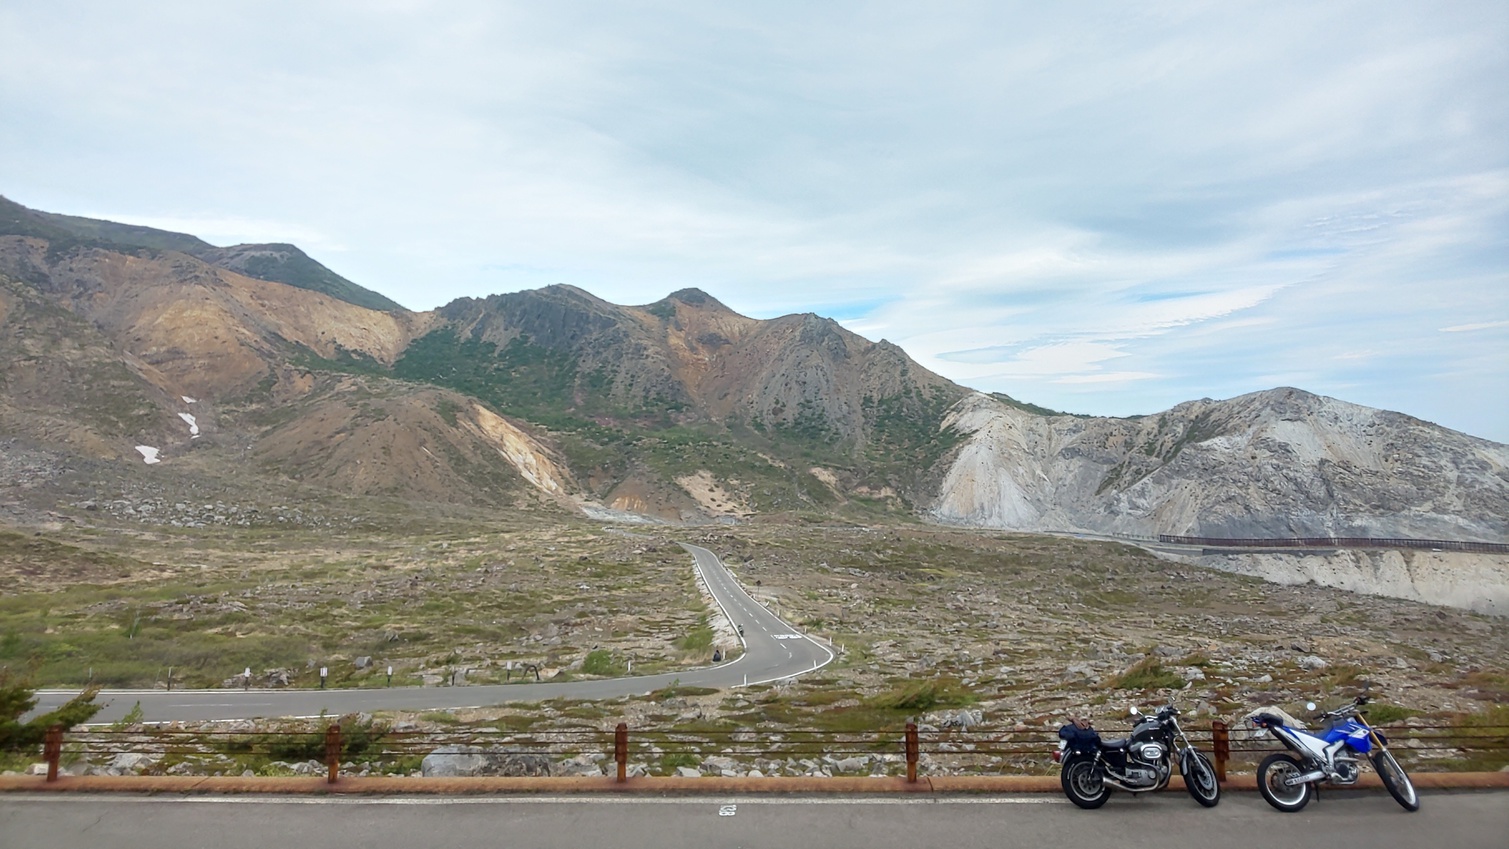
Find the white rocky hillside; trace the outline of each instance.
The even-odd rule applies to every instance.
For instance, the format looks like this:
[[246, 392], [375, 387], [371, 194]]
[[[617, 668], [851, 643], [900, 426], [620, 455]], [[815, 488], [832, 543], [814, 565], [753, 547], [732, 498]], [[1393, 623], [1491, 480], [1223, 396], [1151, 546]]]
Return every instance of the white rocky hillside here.
[[[930, 513], [949, 524], [1020, 530], [1093, 532], [1141, 536], [1164, 534], [1230, 538], [1395, 537], [1502, 542], [1509, 540], [1509, 446], [1479, 439], [1406, 416], [1283, 388], [1222, 401], [1194, 400], [1157, 415], [1125, 419], [1032, 415], [979, 394], [961, 401], [947, 421], [968, 435], [953, 457]], [[1240, 570], [1276, 579], [1305, 580], [1471, 608], [1474, 596], [1459, 586], [1447, 591], [1432, 577], [1417, 589], [1395, 563], [1385, 579], [1368, 563], [1333, 569], [1263, 557]], [[1509, 587], [1509, 557], [1476, 558], [1488, 581]]]
[[1195, 400], [1158, 415], [1124, 419], [1031, 415], [978, 394], [958, 404], [947, 422], [969, 435], [955, 456], [933, 506], [933, 515], [949, 523], [1011, 529], [1234, 537], [1405, 537], [1499, 541], [1509, 540], [1509, 446], [1472, 437], [1396, 413], [1372, 409], [1291, 389], [1275, 389], [1225, 401]]

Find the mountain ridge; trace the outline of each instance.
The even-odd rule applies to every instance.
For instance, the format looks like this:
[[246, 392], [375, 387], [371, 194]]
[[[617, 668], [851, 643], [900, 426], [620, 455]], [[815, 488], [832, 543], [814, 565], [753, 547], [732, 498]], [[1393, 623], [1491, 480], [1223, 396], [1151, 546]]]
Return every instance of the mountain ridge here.
[[[1225, 536], [1399, 536], [1509, 538], [1509, 448], [1414, 419], [1282, 387], [1225, 400], [1201, 399], [1135, 418], [1068, 416], [962, 387], [921, 367], [893, 343], [863, 339], [830, 319], [806, 312], [764, 320], [740, 315], [701, 289], [685, 288], [645, 305], [615, 305], [570, 284], [459, 300], [428, 312], [372, 309], [333, 294], [252, 275], [257, 256], [283, 263], [304, 253], [284, 245], [200, 249], [201, 257], [174, 248], [87, 238], [80, 220], [38, 212], [0, 202], [0, 320], [16, 353], [7, 373], [0, 419], [11, 433], [74, 451], [138, 463], [135, 445], [153, 445], [168, 465], [193, 456], [196, 469], [250, 460], [259, 474], [357, 493], [468, 505], [573, 504], [688, 522], [809, 514], [859, 520], [895, 516], [1006, 530]], [[121, 225], [91, 232], [141, 242], [166, 232]], [[51, 364], [47, 349], [87, 351]], [[71, 438], [60, 437], [60, 421], [83, 423]], [[186, 432], [184, 414], [195, 416], [197, 433]]]
[[149, 227], [33, 210], [0, 195], [0, 236], [28, 236], [71, 245], [175, 251], [201, 259], [210, 264], [270, 282], [277, 282], [322, 293], [356, 305], [383, 311], [402, 310], [401, 306], [385, 296], [357, 285], [328, 269], [291, 244], [245, 244], [219, 248], [195, 236]]

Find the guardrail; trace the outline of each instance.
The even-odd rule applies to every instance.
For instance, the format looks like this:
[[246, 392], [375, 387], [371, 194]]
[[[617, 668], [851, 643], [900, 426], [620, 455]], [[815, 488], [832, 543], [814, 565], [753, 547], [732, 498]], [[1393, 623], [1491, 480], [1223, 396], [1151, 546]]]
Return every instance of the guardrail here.
[[1317, 537], [1291, 538], [1220, 538], [1159, 534], [1157, 540], [1161, 543], [1205, 546], [1221, 548], [1391, 548], [1430, 549], [1446, 551], [1509, 554], [1509, 544], [1488, 542], [1452, 540], [1436, 540], [1401, 538]]
[[[460, 755], [506, 756], [514, 775], [551, 775], [560, 763], [574, 758], [582, 769], [611, 760], [619, 781], [626, 781], [633, 763], [640, 774], [673, 774], [678, 766], [700, 766], [715, 755], [740, 764], [763, 763], [776, 774], [782, 768], [814, 769], [842, 764], [874, 774], [903, 774], [916, 783], [921, 766], [951, 774], [1049, 774], [1056, 769], [1050, 755], [1057, 747], [1056, 729], [935, 729], [913, 723], [871, 731], [847, 732], [808, 729], [746, 730], [647, 728], [631, 730], [624, 722], [612, 729], [572, 728], [542, 732], [518, 732], [493, 729], [460, 731], [393, 731], [377, 726], [344, 727], [338, 722], [269, 731], [202, 731], [179, 729], [92, 729], [66, 732], [60, 725], [49, 729], [43, 747], [47, 781], [57, 781], [64, 755], [84, 761], [138, 754], [160, 772], [164, 763], [209, 757], [239, 767], [252, 762], [293, 761], [306, 768], [316, 761], [331, 784], [344, 772], [385, 768], [398, 773], [412, 772], [423, 757], [441, 750]], [[1412, 725], [1381, 728], [1396, 756], [1407, 763], [1492, 758], [1509, 762], [1509, 726]], [[1222, 781], [1233, 762], [1252, 763], [1281, 747], [1270, 737], [1233, 736], [1228, 725], [1217, 719], [1208, 728], [1186, 727], [1186, 732], [1198, 748], [1211, 754]]]

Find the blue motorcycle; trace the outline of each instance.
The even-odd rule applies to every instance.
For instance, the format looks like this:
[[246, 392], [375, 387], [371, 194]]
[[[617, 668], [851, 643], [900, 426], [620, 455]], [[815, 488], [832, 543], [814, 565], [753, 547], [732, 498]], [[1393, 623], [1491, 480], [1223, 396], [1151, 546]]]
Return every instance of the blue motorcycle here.
[[[1350, 705], [1320, 714], [1324, 724], [1317, 733], [1289, 727], [1280, 716], [1262, 712], [1251, 718], [1254, 725], [1270, 732], [1292, 752], [1275, 753], [1262, 760], [1257, 773], [1258, 788], [1268, 803], [1282, 812], [1298, 812], [1314, 797], [1316, 783], [1344, 786], [1355, 784], [1360, 774], [1357, 755], [1368, 757], [1391, 796], [1408, 811], [1418, 811], [1420, 801], [1411, 780], [1388, 749], [1385, 736], [1366, 722], [1362, 708], [1370, 699], [1360, 695]], [[1317, 706], [1312, 702], [1306, 706], [1313, 711]]]

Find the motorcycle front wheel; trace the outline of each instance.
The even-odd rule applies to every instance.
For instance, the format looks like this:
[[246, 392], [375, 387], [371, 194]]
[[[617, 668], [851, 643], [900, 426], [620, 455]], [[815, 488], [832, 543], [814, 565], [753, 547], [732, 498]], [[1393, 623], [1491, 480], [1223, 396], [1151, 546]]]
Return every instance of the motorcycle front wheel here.
[[1181, 761], [1181, 773], [1190, 796], [1201, 805], [1208, 808], [1216, 806], [1220, 800], [1220, 786], [1213, 766], [1200, 752], [1190, 752], [1188, 756]]
[[1071, 802], [1084, 809], [1095, 809], [1100, 807], [1108, 800], [1111, 790], [1103, 783], [1101, 771], [1090, 758], [1072, 758], [1065, 764], [1061, 772], [1061, 782], [1064, 792]]
[[1395, 758], [1387, 749], [1383, 749], [1372, 755], [1372, 762], [1385, 787], [1393, 798], [1409, 812], [1419, 811], [1420, 802], [1412, 782]]
[[1310, 783], [1287, 785], [1285, 779], [1301, 775], [1306, 772], [1299, 760], [1287, 753], [1276, 753], [1268, 756], [1261, 763], [1257, 772], [1257, 784], [1262, 795], [1269, 804], [1280, 811], [1291, 813], [1300, 811], [1310, 802], [1314, 791]]

